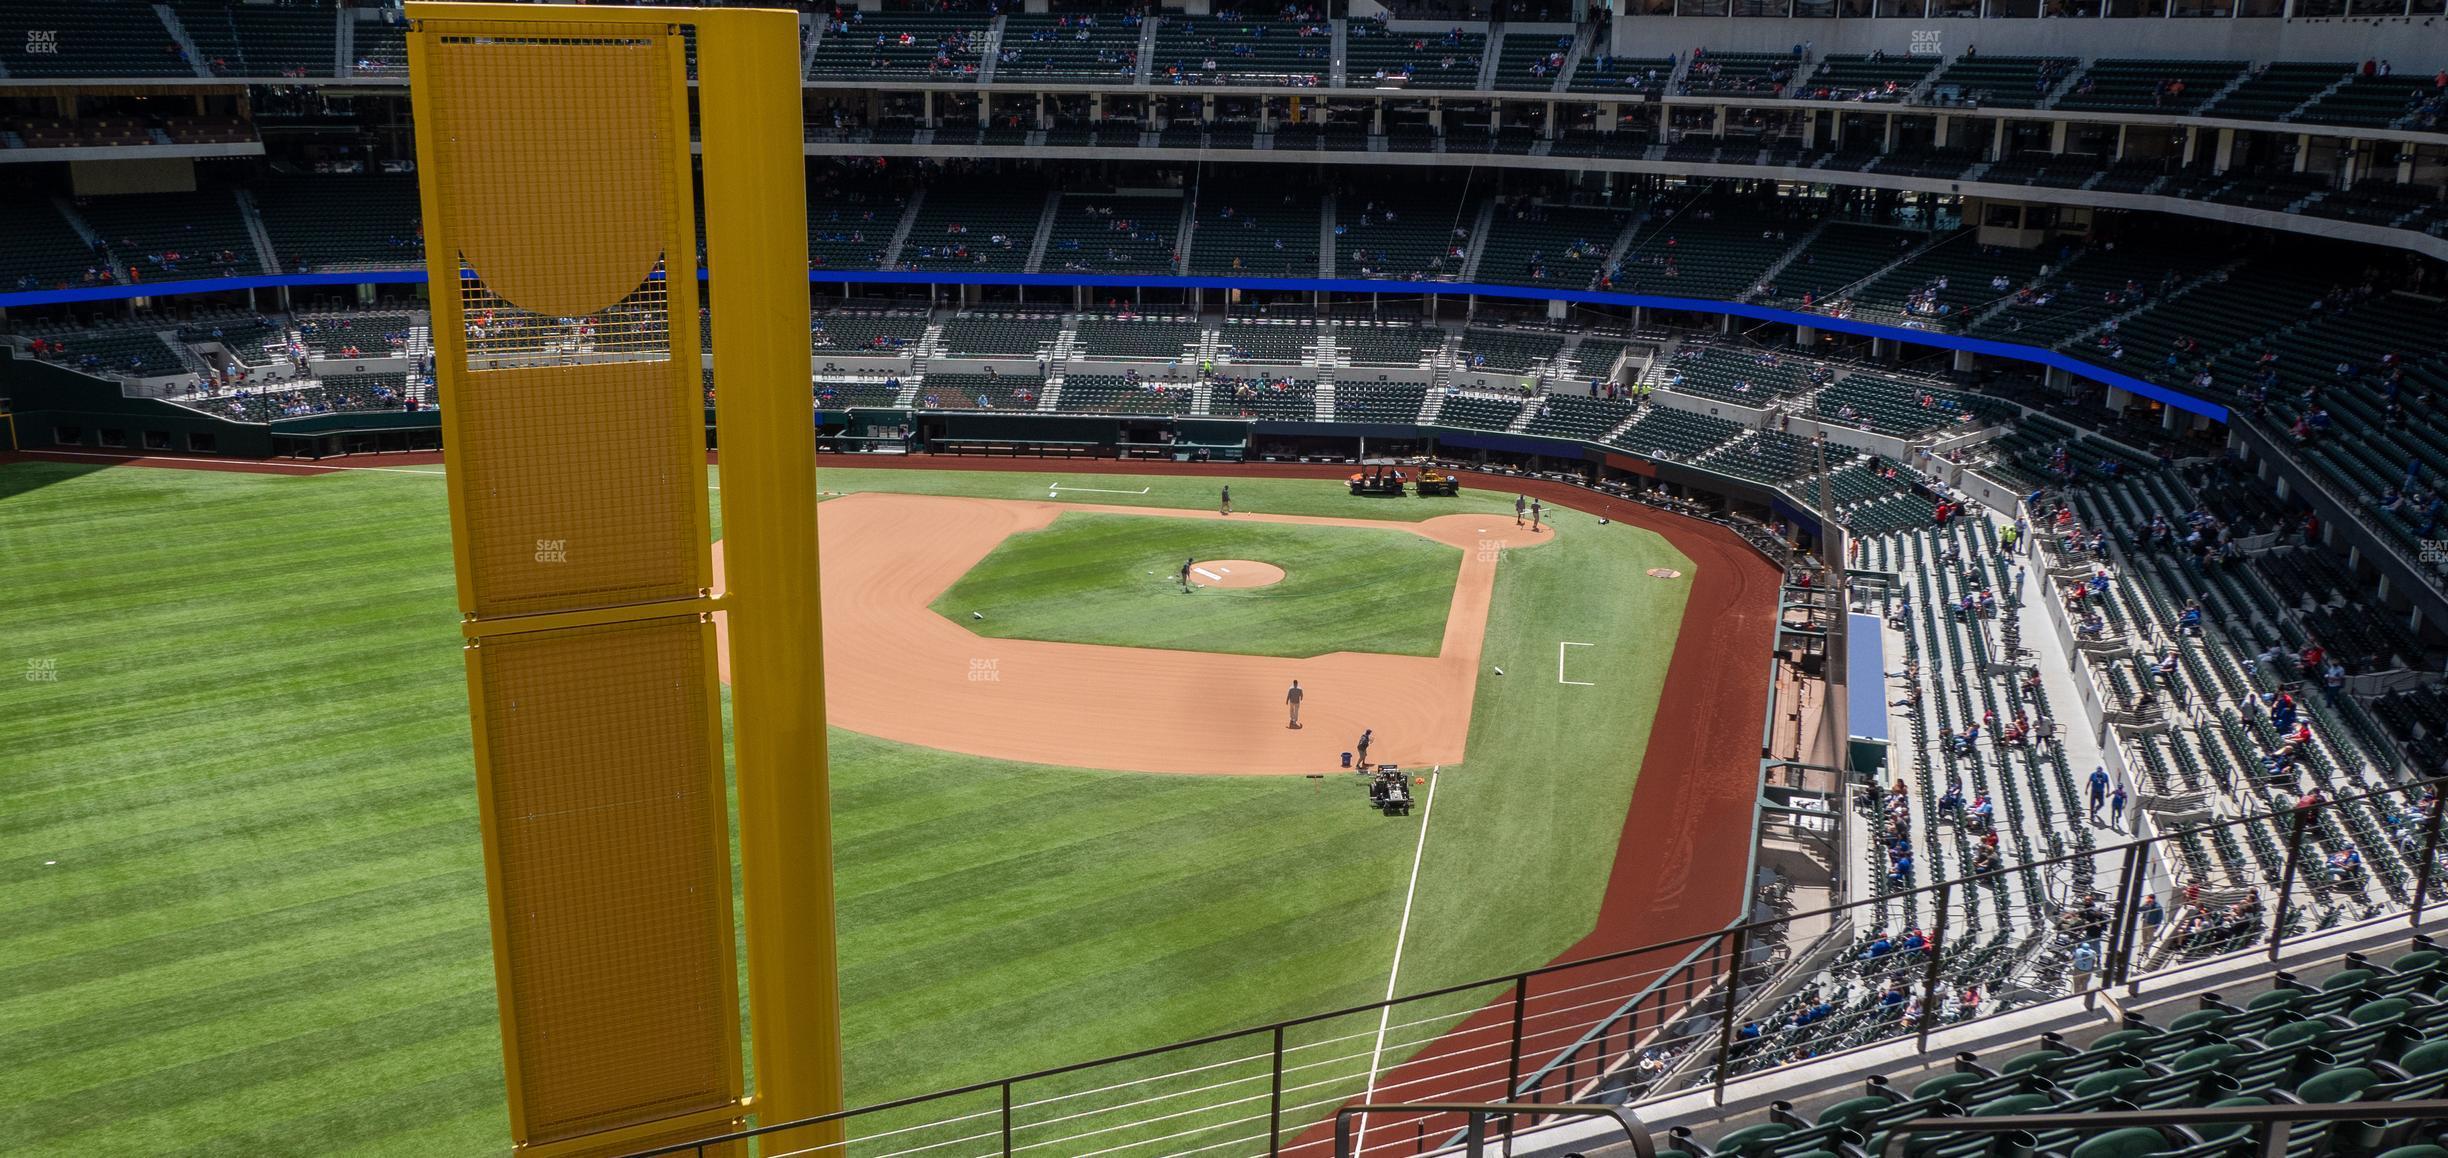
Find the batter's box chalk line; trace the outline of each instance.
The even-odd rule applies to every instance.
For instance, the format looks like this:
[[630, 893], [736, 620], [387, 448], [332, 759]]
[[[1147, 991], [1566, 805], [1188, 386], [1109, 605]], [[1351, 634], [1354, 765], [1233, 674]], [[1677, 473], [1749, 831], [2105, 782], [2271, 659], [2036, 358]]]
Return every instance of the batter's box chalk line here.
[[1586, 648], [1595, 646], [1594, 644], [1568, 641], [1560, 641], [1558, 645], [1558, 655], [1557, 678], [1559, 684], [1569, 686], [1596, 686], [1593, 682], [1566, 679], [1566, 655], [1569, 648]]

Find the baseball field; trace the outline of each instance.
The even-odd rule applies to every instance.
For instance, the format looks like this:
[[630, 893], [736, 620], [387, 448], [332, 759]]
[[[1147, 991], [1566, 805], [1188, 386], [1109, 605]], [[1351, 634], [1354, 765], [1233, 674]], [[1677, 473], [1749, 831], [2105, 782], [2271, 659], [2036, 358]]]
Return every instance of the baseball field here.
[[[1217, 478], [1048, 471], [826, 469], [820, 474], [846, 1059], [854, 1104], [891, 1098], [1523, 968], [1630, 936], [1632, 945], [1724, 924], [1741, 896], [1739, 851], [1724, 882], [1694, 882], [1690, 847], [1749, 805], [1772, 607], [1723, 550], [1679, 551], [1662, 516], [1560, 510], [1540, 535], [1515, 526], [1511, 495], [1468, 489], [1457, 499], [1358, 499], [1331, 479], [1232, 477], [1235, 515], [1216, 515]], [[289, 475], [23, 461], [0, 464], [0, 581], [10, 593], [0, 734], [0, 1153], [479, 1154], [506, 1148], [499, 1053], [441, 467], [413, 465]], [[1338, 763], [1364, 728], [1434, 796], [1429, 813], [1381, 817]], [[1755, 654], [1676, 658], [1701, 603]], [[1677, 674], [1677, 745], [1650, 745], [1671, 662]], [[1285, 726], [1284, 688], [1308, 688], [1301, 730]]]

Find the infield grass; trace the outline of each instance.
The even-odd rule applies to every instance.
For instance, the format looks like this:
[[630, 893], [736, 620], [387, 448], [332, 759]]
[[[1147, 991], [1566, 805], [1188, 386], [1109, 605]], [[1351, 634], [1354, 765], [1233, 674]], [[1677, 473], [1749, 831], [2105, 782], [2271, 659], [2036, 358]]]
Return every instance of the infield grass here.
[[[978, 634], [992, 637], [1302, 658], [1347, 650], [1431, 657], [1439, 652], [1461, 558], [1461, 550], [1400, 530], [1066, 512], [1045, 528], [1008, 537], [934, 601], [932, 609]], [[1178, 579], [1183, 560], [1251, 560], [1275, 564], [1287, 573], [1278, 584], [1249, 588], [1200, 587], [1186, 594]]]
[[[23, 463], [0, 465], [0, 588], [10, 592], [0, 709], [0, 1058], [0, 1154], [501, 1154], [507, 1133], [443, 488], [432, 475], [364, 471], [309, 478]], [[1110, 774], [969, 758], [835, 731], [832, 737], [845, 1032], [852, 1100], [865, 1103], [1382, 997], [1419, 823], [1375, 815], [1350, 781]], [[1537, 965], [1584, 933], [1602, 891], [1686, 586], [1637, 578], [1645, 567], [1693, 568], [1658, 536], [1573, 515], [1556, 542], [1501, 565], [1485, 651], [1512, 675], [1480, 680], [1467, 765], [1444, 769], [1401, 974], [1404, 991]], [[1402, 519], [1509, 504], [1509, 496], [1361, 501], [1333, 483], [1233, 479], [1239, 508]], [[824, 488], [1036, 498], [1062, 476], [828, 469]], [[1084, 476], [1137, 505], [1206, 506], [1214, 480]], [[1557, 638], [1594, 643], [1575, 657], [1577, 688], [1552, 680]], [[1346, 1062], [1303, 1095], [1326, 1102], [1358, 1088]], [[1393, 1037], [1390, 1064], [1435, 1025]], [[1373, 1016], [1331, 1026], [1365, 1035]]]

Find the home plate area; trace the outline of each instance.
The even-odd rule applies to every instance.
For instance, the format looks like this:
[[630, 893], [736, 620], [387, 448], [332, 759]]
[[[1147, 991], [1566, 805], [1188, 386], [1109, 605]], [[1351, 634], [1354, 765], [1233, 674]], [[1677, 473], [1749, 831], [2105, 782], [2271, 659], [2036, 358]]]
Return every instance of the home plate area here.
[[1193, 586], [1232, 589], [1264, 587], [1281, 582], [1286, 574], [1281, 568], [1268, 563], [1246, 560], [1195, 561], [1191, 566], [1190, 577]]

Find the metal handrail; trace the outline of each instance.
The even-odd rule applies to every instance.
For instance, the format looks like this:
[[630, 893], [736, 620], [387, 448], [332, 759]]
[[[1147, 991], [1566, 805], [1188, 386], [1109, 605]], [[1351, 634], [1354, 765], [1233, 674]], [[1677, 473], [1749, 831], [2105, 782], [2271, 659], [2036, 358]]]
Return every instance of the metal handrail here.
[[[1943, 915], [1956, 889], [1973, 885], [1978, 877], [1920, 885], [1803, 914], [1790, 914], [1643, 946], [1577, 958], [1518, 973], [1443, 986], [1406, 995], [1203, 1036], [1182, 1041], [891, 1100], [796, 1121], [768, 1123], [720, 1135], [635, 1152], [631, 1158], [705, 1153], [707, 1147], [759, 1137], [773, 1132], [838, 1121], [988, 1091], [1008, 1092], [1016, 1085], [1228, 1041], [1273, 1037], [1270, 1053], [1281, 1059], [1285, 1030], [1510, 984], [1509, 1004], [1516, 1022], [1526, 1014], [1529, 980], [1682, 948], [1687, 953], [1682, 966], [1661, 968], [1661, 976], [1684, 970], [1686, 1006], [1703, 980], [1691, 968], [1696, 951], [1730, 937], [1754, 933], [1808, 916], [1834, 917], [1900, 898], [1933, 894]], [[2193, 835], [2265, 822], [2266, 817], [2255, 815], [2228, 818], [2164, 831], [2119, 845], [2098, 847], [2000, 867], [2000, 873], [2046, 868], [2123, 852], [2127, 881], [2135, 879], [2145, 849]], [[2423, 822], [2426, 829], [2406, 921], [2420, 929], [2429, 902], [2448, 814], [2448, 792], [2444, 791]], [[2318, 807], [2324, 810], [2422, 788], [2448, 790], [2448, 778], [2414, 780], [2395, 788], [2337, 798]], [[2113, 926], [2120, 931], [2120, 958], [2132, 950], [2129, 930], [2136, 916], [2131, 890], [2123, 890]], [[2308, 818], [2299, 814], [2289, 835], [2286, 864], [2290, 871], [2300, 856]], [[1524, 1061], [1516, 1056], [1508, 1064], [1507, 1085], [1518, 1097], [1523, 1089]], [[2282, 919], [2271, 921], [2268, 948], [2273, 960], [2286, 937]], [[1732, 1046], [1724, 1027], [1715, 1053], [1721, 1073]], [[1934, 1000], [1934, 968], [1923, 982], [1924, 1002]], [[2289, 908], [2290, 893], [2281, 890], [2276, 908], [2281, 919]], [[2109, 975], [2131, 984], [2125, 960]], [[1665, 992], [1652, 984], [1641, 992], [1658, 996], [1663, 1015]], [[1553, 1074], [1554, 1062], [1528, 1067], [1539, 1074]], [[1620, 1008], [1603, 1023], [1613, 1027], [1625, 1014]], [[1950, 930], [1942, 920], [1937, 941], [1944, 943]], [[1922, 1048], [1933, 1019], [1923, 1020]], [[1586, 1035], [1572, 1049], [1587, 1045]]]
[[1370, 1114], [1462, 1114], [1470, 1118], [1463, 1142], [1467, 1158], [1482, 1158], [1485, 1146], [1484, 1126], [1490, 1118], [1529, 1116], [1592, 1117], [1609, 1119], [1621, 1127], [1637, 1158], [1656, 1158], [1657, 1151], [1648, 1127], [1627, 1106], [1591, 1103], [1566, 1103], [1505, 1102], [1499, 1103], [1419, 1103], [1386, 1105], [1368, 1104], [1339, 1108], [1335, 1117], [1335, 1158], [1354, 1158], [1352, 1116]]
[[2298, 1121], [2448, 1120], [2448, 1099], [2275, 1105], [2008, 1115], [1984, 1117], [1940, 1117], [1915, 1119], [1889, 1126], [1874, 1158], [1886, 1158], [1900, 1135], [1916, 1132], [1987, 1134], [2069, 1129], [2097, 1132], [2126, 1128], [2194, 1127], [2204, 1123], [2243, 1122], [2260, 1128], [2262, 1158], [2284, 1156], [2291, 1126]]

